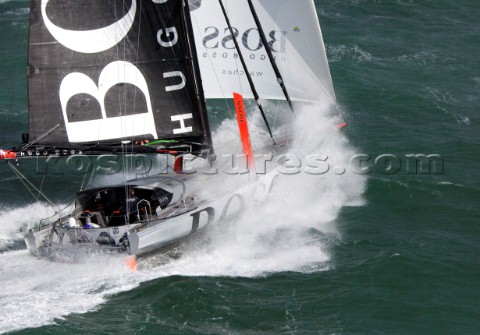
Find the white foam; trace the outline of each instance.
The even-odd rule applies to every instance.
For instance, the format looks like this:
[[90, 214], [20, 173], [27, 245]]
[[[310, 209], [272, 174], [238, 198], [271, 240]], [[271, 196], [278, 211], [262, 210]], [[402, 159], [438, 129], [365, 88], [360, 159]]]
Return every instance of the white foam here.
[[[146, 268], [144, 272], [145, 276], [158, 277], [174, 275], [197, 276], [238, 276], [245, 277], [262, 276], [270, 273], [286, 271], [319, 271], [327, 269], [331, 266], [331, 257], [330, 247], [340, 236], [335, 224], [335, 220], [343, 206], [357, 206], [363, 204], [362, 194], [365, 186], [365, 177], [347, 171], [342, 174], [335, 173], [333, 167], [348, 167], [349, 160], [355, 152], [342, 133], [336, 129], [337, 120], [318, 108], [310, 107], [301, 109], [294, 126], [295, 141], [290, 152], [302, 160], [310, 154], [322, 154], [328, 156], [328, 162], [333, 168], [324, 174], [314, 175], [302, 172], [294, 175], [279, 175], [274, 187], [269, 201], [250, 210], [238, 220], [213, 227], [202, 236], [180, 246], [176, 251], [182, 257], [166, 262], [164, 255], [140, 261], [140, 265]], [[215, 134], [216, 143], [224, 143], [221, 152], [231, 152], [239, 148], [235, 127], [230, 121], [226, 121]], [[268, 142], [268, 135], [257, 136], [255, 140], [259, 143], [263, 141]], [[257, 121], [253, 119], [251, 130], [257, 127]]]
[[360, 63], [369, 63], [373, 62], [378, 63], [382, 62], [382, 59], [374, 56], [365, 50], [364, 50], [357, 45], [342, 45], [334, 44], [332, 45], [328, 45], [326, 46], [329, 62], [334, 63], [339, 62], [346, 58], [354, 61]]
[[[337, 242], [341, 233], [336, 229], [335, 220], [342, 207], [362, 204], [362, 194], [366, 177], [349, 173], [337, 174], [332, 169], [323, 174], [313, 175], [302, 172], [294, 175], [280, 175], [275, 184], [269, 201], [249, 210], [242, 217], [215, 227], [179, 246], [177, 250], [179, 258], [162, 255], [139, 260], [140, 272], [132, 273], [127, 270], [121, 258], [104, 258], [94, 259], [84, 264], [70, 264], [54, 263], [36, 259], [25, 251], [13, 251], [0, 254], [1, 287], [0, 300], [0, 333], [48, 324], [71, 313], [82, 313], [94, 310], [107, 300], [109, 295], [134, 288], [142, 281], [174, 275], [191, 276], [228, 276], [253, 277], [286, 271], [312, 272], [326, 270], [334, 265], [331, 244]], [[347, 166], [349, 159], [355, 152], [341, 132], [335, 129], [338, 120], [316, 106], [297, 111], [298, 116], [292, 129], [296, 139], [290, 152], [302, 158], [312, 153], [327, 155], [330, 166]], [[3, 230], [0, 237], [3, 241], [21, 239], [21, 228], [47, 214], [47, 208], [43, 205], [32, 205], [4, 212], [0, 217]], [[235, 123], [227, 120], [215, 133], [214, 143], [222, 143], [217, 153], [241, 153]], [[255, 146], [260, 147], [269, 141], [269, 136], [260, 127], [258, 117], [254, 116], [250, 128]], [[222, 183], [216, 187], [221, 192]]]
[[123, 263], [123, 259], [110, 257], [96, 258], [85, 264], [67, 264], [51, 262], [34, 258], [25, 250], [0, 254], [0, 270], [2, 274], [0, 281], [1, 288], [0, 295], [0, 333], [12, 331], [29, 327], [37, 327], [53, 323], [55, 319], [61, 318], [72, 313], [83, 313], [91, 311], [103, 303], [108, 295], [131, 289], [137, 285], [137, 281], [132, 278], [136, 274], [129, 271]]
[[[55, 263], [35, 258], [27, 250], [0, 252], [0, 288], [0, 333], [8, 332], [20, 329], [40, 326], [52, 323], [57, 319], [72, 313], [82, 313], [90, 311], [105, 301], [106, 296], [134, 288], [139, 283], [131, 277], [136, 275], [130, 272], [125, 265], [123, 258], [91, 256], [85, 264], [75, 264]], [[54, 210], [46, 204], [39, 203], [13, 209], [1, 205], [0, 224], [0, 250], [5, 250], [16, 241], [21, 241], [26, 230], [30, 227], [36, 225], [41, 219], [54, 215]]]
[[12, 208], [5, 206], [0, 206], [0, 251], [13, 244], [15, 241], [22, 240], [27, 227], [30, 227], [38, 223], [41, 219], [53, 215], [55, 211], [41, 202], [36, 204], [32, 204], [19, 208]]

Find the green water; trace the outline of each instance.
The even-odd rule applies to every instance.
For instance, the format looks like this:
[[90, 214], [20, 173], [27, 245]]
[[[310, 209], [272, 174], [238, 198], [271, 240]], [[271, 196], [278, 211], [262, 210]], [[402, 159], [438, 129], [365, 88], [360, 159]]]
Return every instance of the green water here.
[[[388, 173], [379, 162], [367, 177], [363, 206], [344, 206], [331, 223], [338, 235], [319, 234], [322, 250], [327, 256], [324, 263], [302, 269], [282, 270], [241, 275], [234, 264], [221, 275], [195, 274], [176, 275], [174, 264], [138, 281], [138, 285], [108, 294], [89, 311], [79, 307], [65, 313], [59, 308], [54, 324], [30, 323], [14, 328], [10, 324], [26, 313], [22, 308], [6, 310], [0, 329], [16, 329], [15, 334], [111, 334], [115, 333], [142, 334], [477, 334], [480, 328], [480, 171], [479, 93], [480, 89], [480, 2], [472, 0], [399, 1], [349, 0], [316, 1], [338, 102], [348, 126], [344, 131], [358, 152], [375, 158], [381, 155], [394, 155], [400, 167], [396, 173]], [[0, 142], [5, 148], [14, 144], [26, 127], [25, 74], [27, 1], [0, 1]], [[0, 207], [21, 214], [32, 201], [3, 164], [0, 170]], [[414, 173], [405, 156], [411, 154], [435, 154], [442, 158], [442, 169]], [[22, 253], [21, 238], [12, 232], [10, 238], [18, 242], [3, 249], [2, 257], [14, 260], [17, 268], [29, 259]], [[0, 304], [14, 300], [29, 301], [19, 285], [17, 290], [1, 293]], [[79, 184], [65, 185], [56, 179], [46, 185], [61, 195], [73, 191]], [[47, 293], [44, 305], [36, 300], [29, 305], [38, 312], [39, 320], [50, 298]], [[51, 291], [56, 294], [57, 278], [52, 275]], [[107, 290], [101, 285], [90, 293], [93, 301], [96, 290]], [[248, 261], [239, 259], [239, 266], [249, 267]], [[270, 260], [282, 265], [282, 258]], [[7, 275], [5, 267], [1, 267], [2, 276]], [[0, 222], [7, 223], [4, 215]]]

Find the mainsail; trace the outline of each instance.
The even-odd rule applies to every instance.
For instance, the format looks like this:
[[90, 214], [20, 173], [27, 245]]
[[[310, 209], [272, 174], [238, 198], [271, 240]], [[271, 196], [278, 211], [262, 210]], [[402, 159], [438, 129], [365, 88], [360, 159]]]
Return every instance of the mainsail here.
[[[252, 0], [267, 39], [292, 101], [320, 102], [330, 104], [335, 102], [335, 96], [316, 10], [313, 0]], [[209, 15], [209, 13], [221, 12], [219, 1], [189, 0], [197, 9], [191, 14], [206, 98], [222, 98], [229, 97], [231, 92], [241, 92], [246, 99], [253, 96], [243, 69], [225, 19], [222, 15]], [[245, 57], [248, 69], [254, 81], [258, 93], [262, 98], [285, 100], [285, 96], [277, 81], [277, 77], [271, 66], [248, 2], [236, 0], [222, 0], [235, 33], [236, 38], [241, 41], [240, 48]]]
[[[70, 1], [48, 0], [31, 0], [28, 73], [29, 97], [29, 133], [23, 136], [24, 145], [16, 150], [0, 153], [0, 158], [14, 158], [20, 156], [39, 156], [118, 152], [122, 143], [131, 142], [130, 152], [175, 152], [175, 147], [180, 152], [198, 153], [212, 150], [211, 137], [205, 103], [205, 98], [231, 98], [232, 92], [239, 92], [246, 98], [254, 97], [244, 71], [249, 72], [260, 98], [284, 100], [289, 95], [292, 101], [320, 102], [324, 104], [334, 104], [335, 97], [321, 32], [313, 0], [221, 0], [227, 12], [225, 17], [218, 0], [86, 0]], [[265, 37], [279, 70], [275, 70], [264, 46]], [[247, 64], [242, 66], [239, 60], [239, 49]], [[230, 29], [241, 46], [237, 49]], [[226, 20], [227, 16], [232, 24], [229, 30]], [[144, 146], [148, 142], [158, 146]], [[262, 36], [258, 21], [263, 29]]]
[[197, 63], [193, 56], [195, 50], [193, 37], [189, 36], [189, 6], [182, 0], [157, 1], [147, 0], [80, 0], [76, 1], [32, 0], [30, 10], [29, 61], [28, 71], [29, 99], [29, 137], [24, 139], [38, 147], [65, 148], [99, 148], [103, 145], [120, 145], [121, 140], [130, 140], [134, 143], [157, 140], [167, 140], [196, 145], [197, 149], [209, 148], [211, 144], [208, 123]]

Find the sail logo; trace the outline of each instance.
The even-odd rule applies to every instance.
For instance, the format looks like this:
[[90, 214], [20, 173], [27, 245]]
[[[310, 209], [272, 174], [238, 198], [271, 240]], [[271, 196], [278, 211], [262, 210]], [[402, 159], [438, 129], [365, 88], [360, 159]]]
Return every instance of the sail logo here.
[[[223, 33], [218, 27], [212, 26], [204, 28], [203, 46], [207, 49], [216, 49], [221, 48], [229, 50], [235, 49], [234, 39], [233, 36], [239, 41], [241, 41], [241, 45], [247, 50], [253, 52], [260, 50], [264, 47], [258, 28], [248, 28], [241, 32], [238, 28], [232, 27], [234, 33], [232, 37], [228, 28], [229, 27], [223, 29]], [[273, 30], [269, 32], [267, 38], [270, 49], [275, 53], [286, 53], [286, 31]]]
[[[107, 65], [100, 74], [98, 87], [89, 77], [84, 74], [76, 72], [71, 73], [64, 78], [60, 86], [60, 92], [59, 92], [63, 115], [66, 122], [66, 128], [69, 139], [71, 143], [80, 142], [113, 139], [122, 137], [125, 133], [129, 136], [136, 136], [146, 134], [150, 134], [156, 138], [156, 132], [150, 96], [147, 83], [143, 75], [137, 67], [130, 63], [121, 61], [116, 61]], [[120, 83], [126, 83], [134, 85], [145, 95], [148, 113], [106, 118], [105, 97], [109, 89]], [[88, 94], [96, 99], [100, 103], [102, 119], [77, 122], [68, 122], [67, 105], [71, 97], [81, 93]], [[142, 129], [139, 135], [136, 129]], [[120, 82], [118, 78], [122, 78]], [[88, 129], [87, 133], [84, 129]]]
[[[62, 113], [69, 142], [75, 143], [148, 136], [157, 139], [158, 137], [149, 87], [146, 78], [138, 67], [128, 61], [120, 60], [114, 60], [106, 65], [100, 72], [97, 83], [84, 73], [78, 72], [72, 72], [65, 76], [60, 84], [59, 95]], [[62, 28], [53, 23], [47, 15], [47, 6], [51, 0], [41, 0], [41, 12], [45, 26], [55, 40], [68, 49], [83, 54], [95, 54], [104, 52], [116, 46], [127, 37], [133, 26], [137, 12], [137, 0], [132, 0], [130, 7], [124, 16], [117, 21], [107, 26], [91, 30], [71, 30]], [[107, 93], [113, 86], [131, 84], [144, 95], [146, 104], [146, 111], [130, 115], [112, 116], [107, 115], [105, 103]], [[78, 94], [86, 94], [94, 98], [100, 105], [101, 117], [93, 120], [81, 121], [69, 121], [67, 109], [69, 100]], [[176, 26], [160, 28], [156, 34], [158, 44], [163, 48], [172, 48], [178, 43], [179, 37]], [[186, 85], [185, 75], [180, 71], [163, 72], [163, 78], [175, 83], [164, 87], [166, 92], [172, 92], [184, 89]], [[179, 117], [172, 116], [172, 122], [180, 121], [180, 128], [172, 130], [173, 134], [192, 132], [192, 127], [186, 127], [184, 119], [193, 118], [189, 115], [184, 115]], [[153, 4], [161, 5], [170, 0], [151, 0]], [[55, 5], [54, 1], [49, 5]]]

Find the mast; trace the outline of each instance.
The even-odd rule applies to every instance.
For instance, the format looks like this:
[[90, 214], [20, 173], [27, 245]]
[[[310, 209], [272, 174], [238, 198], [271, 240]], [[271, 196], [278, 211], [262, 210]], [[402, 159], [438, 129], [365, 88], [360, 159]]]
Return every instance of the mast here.
[[292, 112], [294, 112], [294, 108], [286, 87], [282, 76], [279, 70], [274, 57], [271, 50], [270, 45], [265, 35], [260, 21], [257, 15], [256, 11], [252, 2], [252, 0], [248, 0], [248, 3], [259, 32], [261, 39], [266, 51], [273, 69], [277, 78], [277, 82], [278, 82], [283, 92]]
[[214, 152], [213, 147], [209, 123], [205, 97], [203, 88], [201, 75], [198, 61], [198, 57], [196, 49], [194, 35], [191, 18], [189, 5], [189, 1], [187, 0], [182, 8], [182, 14], [187, 31], [186, 36], [190, 54], [190, 59], [193, 71], [193, 78], [195, 82], [195, 87], [199, 108], [201, 110], [200, 114], [200, 118], [203, 128], [204, 140], [208, 147], [208, 155], [212, 156]]
[[244, 58], [235, 35], [222, 0], [219, 0], [220, 5], [227, 24], [236, 49], [239, 55], [239, 58], [245, 71], [246, 76], [255, 99], [264, 121], [266, 125], [271, 138], [275, 145], [275, 140], [274, 140], [272, 132], [265, 114], [261, 105], [259, 101], [259, 96], [257, 92], [251, 76], [249, 72]]

